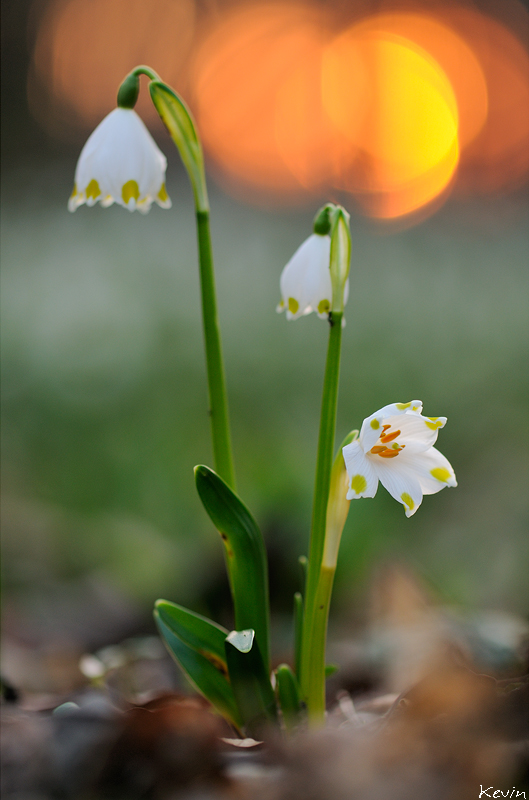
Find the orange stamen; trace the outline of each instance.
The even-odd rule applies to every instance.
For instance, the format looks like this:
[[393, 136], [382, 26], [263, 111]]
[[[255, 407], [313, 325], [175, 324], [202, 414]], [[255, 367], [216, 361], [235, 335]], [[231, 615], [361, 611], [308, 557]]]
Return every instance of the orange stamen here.
[[375, 446], [369, 451], [373, 454], [379, 454], [383, 452], [387, 449], [384, 445], [380, 446]]
[[383, 426], [382, 436], [383, 434], [384, 436], [385, 431], [391, 427], [390, 423]]
[[398, 437], [401, 433], [401, 432], [402, 431], [398, 430], [397, 431], [383, 435], [379, 438], [382, 443], [387, 443], [393, 440]]
[[387, 449], [384, 451], [377, 454], [381, 456], [381, 457], [386, 458], [391, 458], [395, 457], [399, 454], [400, 450], [401, 449]]

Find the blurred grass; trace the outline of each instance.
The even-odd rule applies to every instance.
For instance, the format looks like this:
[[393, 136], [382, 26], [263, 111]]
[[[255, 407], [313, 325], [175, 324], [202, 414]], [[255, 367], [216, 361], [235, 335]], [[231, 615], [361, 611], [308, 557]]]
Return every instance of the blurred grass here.
[[[98, 574], [148, 609], [160, 595], [217, 613], [215, 587], [221, 568], [220, 545], [195, 495], [192, 466], [211, 463], [192, 204], [185, 176], [174, 167], [168, 184], [174, 210], [154, 210], [145, 218], [118, 208], [65, 210], [75, 163], [55, 163], [44, 168], [9, 171], [4, 177], [2, 312], [3, 381], [4, 587], [8, 594], [43, 590], [51, 582]], [[529, 246], [523, 197], [450, 205], [418, 227], [383, 235], [373, 224], [352, 215], [353, 252], [338, 422], [338, 441], [369, 414], [388, 402], [422, 399], [428, 416], [447, 415], [450, 421], [439, 437], [439, 448], [454, 464], [460, 487], [427, 499], [410, 521], [382, 488], [374, 501], [353, 502], [343, 540], [336, 589], [336, 608], [348, 615], [365, 575], [380, 558], [398, 558], [411, 564], [447, 602], [525, 612], [528, 600], [527, 487], [527, 269]], [[224, 339], [239, 491], [261, 524], [271, 551], [274, 607], [286, 611], [296, 587], [297, 555], [306, 551], [327, 326], [312, 316], [290, 324], [275, 313], [280, 269], [309, 232], [315, 206], [301, 211], [259, 211], [212, 192], [212, 219], [221, 324]]]

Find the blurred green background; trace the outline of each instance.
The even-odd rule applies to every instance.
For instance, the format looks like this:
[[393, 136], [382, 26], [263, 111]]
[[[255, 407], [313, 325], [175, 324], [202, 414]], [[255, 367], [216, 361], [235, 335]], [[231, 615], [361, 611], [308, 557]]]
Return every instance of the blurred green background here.
[[[2, 246], [3, 579], [7, 625], [21, 637], [74, 637], [82, 650], [134, 632], [153, 630], [150, 615], [153, 601], [162, 595], [230, 624], [229, 599], [220, 542], [195, 494], [192, 467], [198, 463], [211, 464], [192, 199], [189, 184], [167, 137], [157, 137], [169, 159], [168, 184], [173, 210], [153, 209], [146, 218], [120, 208], [65, 210], [80, 145], [60, 145], [41, 131], [26, 109], [22, 82], [29, 57], [25, 38], [27, 3], [6, 3], [6, 13]], [[450, 200], [434, 216], [407, 230], [387, 229], [352, 212], [351, 292], [346, 316], [337, 435], [339, 439], [380, 406], [393, 401], [423, 400], [426, 415], [449, 417], [437, 444], [455, 468], [460, 487], [426, 499], [418, 514], [409, 520], [382, 487], [375, 500], [353, 503], [343, 538], [334, 603], [335, 616], [345, 622], [363, 614], [366, 586], [375, 564], [393, 559], [408, 564], [442, 602], [525, 614], [529, 595], [527, 517], [528, 454], [527, 410], [528, 238], [526, 192], [522, 189], [508, 195]], [[311, 198], [296, 208], [255, 207], [230, 198], [211, 180], [212, 229], [239, 492], [260, 523], [271, 555], [272, 607], [279, 616], [288, 613], [298, 582], [297, 558], [307, 547], [322, 378], [327, 336], [326, 324], [312, 315], [291, 324], [275, 313], [281, 268], [310, 231], [313, 213], [329, 197]]]

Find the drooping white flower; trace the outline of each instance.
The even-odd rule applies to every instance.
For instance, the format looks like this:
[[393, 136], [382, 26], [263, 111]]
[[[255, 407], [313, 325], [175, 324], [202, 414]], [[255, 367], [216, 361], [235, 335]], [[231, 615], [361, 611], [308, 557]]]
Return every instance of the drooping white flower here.
[[[281, 301], [277, 307], [278, 312], [286, 310], [287, 319], [292, 320], [315, 311], [321, 319], [327, 319], [332, 303], [332, 287], [330, 271], [330, 248], [331, 240], [329, 235], [322, 235], [314, 233], [303, 242], [283, 269], [280, 280]], [[346, 303], [348, 292], [348, 281], [345, 288], [344, 297]]]
[[76, 168], [74, 189], [67, 206], [71, 212], [84, 203], [91, 206], [99, 201], [104, 208], [116, 202], [132, 211], [136, 208], [143, 213], [148, 212], [153, 201], [165, 209], [172, 206], [165, 187], [166, 158], [160, 150], [142, 121], [133, 109], [118, 107], [105, 117], [88, 139], [81, 152]]
[[412, 516], [421, 504], [423, 495], [433, 494], [448, 486], [457, 486], [454, 471], [447, 459], [433, 446], [437, 438], [438, 432], [446, 423], [446, 417], [426, 417], [422, 415], [422, 404], [419, 400], [406, 403], [397, 403], [386, 406], [364, 420], [358, 439], [342, 448], [349, 479], [347, 499], [375, 496], [379, 480], [395, 499], [403, 504], [407, 518]]

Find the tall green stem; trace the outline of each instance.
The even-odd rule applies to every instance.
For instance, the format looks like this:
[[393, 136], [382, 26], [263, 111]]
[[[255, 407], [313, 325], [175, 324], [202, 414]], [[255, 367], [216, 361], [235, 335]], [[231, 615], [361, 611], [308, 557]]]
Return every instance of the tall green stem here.
[[[235, 483], [232, 454], [225, 375], [218, 321], [209, 216], [209, 205], [202, 148], [193, 117], [184, 101], [148, 67], [140, 66], [130, 74], [137, 81], [137, 73], [147, 74], [151, 79], [149, 90], [154, 104], [180, 154], [192, 185], [196, 212], [203, 325], [208, 385], [209, 406], [215, 467], [216, 471], [231, 488], [235, 489]], [[123, 85], [128, 85], [128, 77]]]
[[326, 516], [332, 470], [340, 365], [342, 326], [342, 312], [333, 312], [330, 318], [331, 322], [325, 372], [321, 412], [309, 556], [303, 629], [300, 677], [303, 698], [307, 705], [310, 720], [316, 724], [322, 721], [325, 708], [325, 644], [329, 599], [321, 604], [325, 586], [330, 581], [331, 588], [334, 571], [328, 576], [322, 568], [326, 526]]
[[224, 366], [218, 321], [209, 218], [209, 210], [201, 210], [197, 208], [196, 212], [203, 326], [205, 347], [210, 417], [214, 458], [216, 471], [231, 488], [235, 489], [235, 480], [232, 455], [228, 408]]

